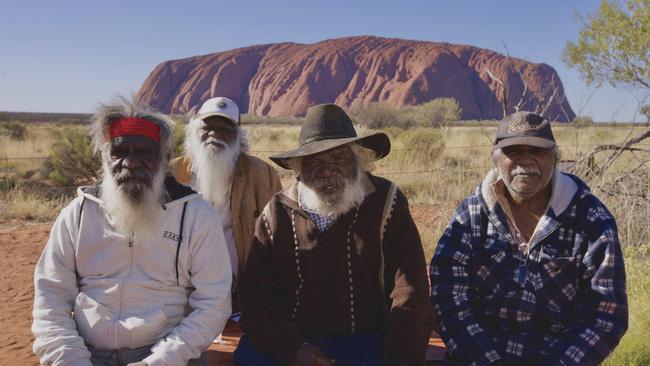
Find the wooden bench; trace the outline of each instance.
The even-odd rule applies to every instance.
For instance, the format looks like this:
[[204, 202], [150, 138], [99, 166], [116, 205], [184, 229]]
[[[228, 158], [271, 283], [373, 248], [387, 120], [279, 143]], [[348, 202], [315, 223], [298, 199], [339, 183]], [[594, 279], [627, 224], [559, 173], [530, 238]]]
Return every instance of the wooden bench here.
[[[237, 346], [242, 333], [237, 323], [229, 321], [222, 334], [220, 343], [213, 343], [208, 350], [209, 366], [230, 366], [234, 365], [233, 358], [233, 352]], [[436, 332], [432, 332], [426, 352], [427, 365], [442, 365], [446, 349], [442, 340]]]

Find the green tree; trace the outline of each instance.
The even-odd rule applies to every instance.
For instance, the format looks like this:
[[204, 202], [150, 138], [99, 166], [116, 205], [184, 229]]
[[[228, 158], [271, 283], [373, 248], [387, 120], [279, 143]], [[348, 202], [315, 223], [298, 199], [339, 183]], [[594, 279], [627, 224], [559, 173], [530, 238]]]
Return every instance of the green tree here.
[[569, 67], [576, 67], [589, 84], [594, 83], [608, 82], [613, 86], [623, 85], [650, 90], [650, 0], [627, 0], [624, 7], [620, 3], [603, 0], [596, 14], [583, 18], [578, 19], [584, 24], [576, 43], [568, 42], [563, 50], [563, 59]]

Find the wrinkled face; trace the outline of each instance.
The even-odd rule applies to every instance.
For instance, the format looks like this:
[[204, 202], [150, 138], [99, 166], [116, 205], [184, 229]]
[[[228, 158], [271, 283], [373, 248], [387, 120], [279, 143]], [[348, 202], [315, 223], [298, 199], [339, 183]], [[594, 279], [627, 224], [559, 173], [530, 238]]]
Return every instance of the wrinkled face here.
[[200, 131], [200, 139], [204, 146], [209, 146], [215, 149], [221, 150], [234, 143], [237, 138], [237, 126], [228, 119], [221, 116], [212, 116], [203, 120], [204, 124]]
[[138, 136], [125, 136], [115, 138], [111, 140], [109, 156], [105, 158], [110, 172], [114, 178], [118, 187], [134, 200], [139, 200], [142, 196], [145, 190], [152, 187], [153, 178], [160, 166], [160, 148], [159, 144], [149, 138]]
[[301, 165], [301, 182], [322, 196], [329, 197], [340, 195], [343, 191], [347, 182], [356, 178], [357, 170], [357, 164], [355, 156], [353, 152], [347, 144], [337, 148], [302, 158]]
[[524, 199], [531, 198], [547, 186], [552, 178], [555, 167], [555, 157], [552, 149], [547, 149], [526, 145], [516, 145], [502, 148], [502, 153], [498, 154], [496, 158], [496, 164], [503, 180], [511, 195]]

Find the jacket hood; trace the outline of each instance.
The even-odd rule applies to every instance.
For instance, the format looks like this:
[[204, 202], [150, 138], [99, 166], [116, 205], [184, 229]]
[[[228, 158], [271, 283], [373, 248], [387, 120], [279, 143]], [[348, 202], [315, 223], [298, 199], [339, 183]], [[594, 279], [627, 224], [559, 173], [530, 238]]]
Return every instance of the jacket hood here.
[[[580, 179], [573, 175], [556, 170], [550, 183], [552, 187], [551, 197], [549, 201], [548, 208], [552, 209], [556, 216], [561, 215], [570, 205], [576, 195], [585, 191], [589, 191], [589, 187]], [[501, 179], [496, 168], [489, 172], [477, 188], [477, 193], [485, 205], [489, 213], [493, 211], [497, 201], [492, 185]]]

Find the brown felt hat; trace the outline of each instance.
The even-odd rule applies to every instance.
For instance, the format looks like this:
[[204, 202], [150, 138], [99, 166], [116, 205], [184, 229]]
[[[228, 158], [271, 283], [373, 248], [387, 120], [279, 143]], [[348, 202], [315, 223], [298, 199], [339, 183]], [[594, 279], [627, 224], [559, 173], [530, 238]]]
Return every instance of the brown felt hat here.
[[290, 169], [288, 163], [290, 159], [307, 156], [330, 150], [349, 143], [356, 143], [364, 147], [375, 151], [377, 160], [386, 156], [390, 151], [390, 141], [387, 135], [381, 132], [359, 137], [356, 132], [350, 118], [341, 107], [334, 104], [321, 104], [309, 108], [300, 132], [298, 148], [270, 157], [273, 162], [286, 169]]

